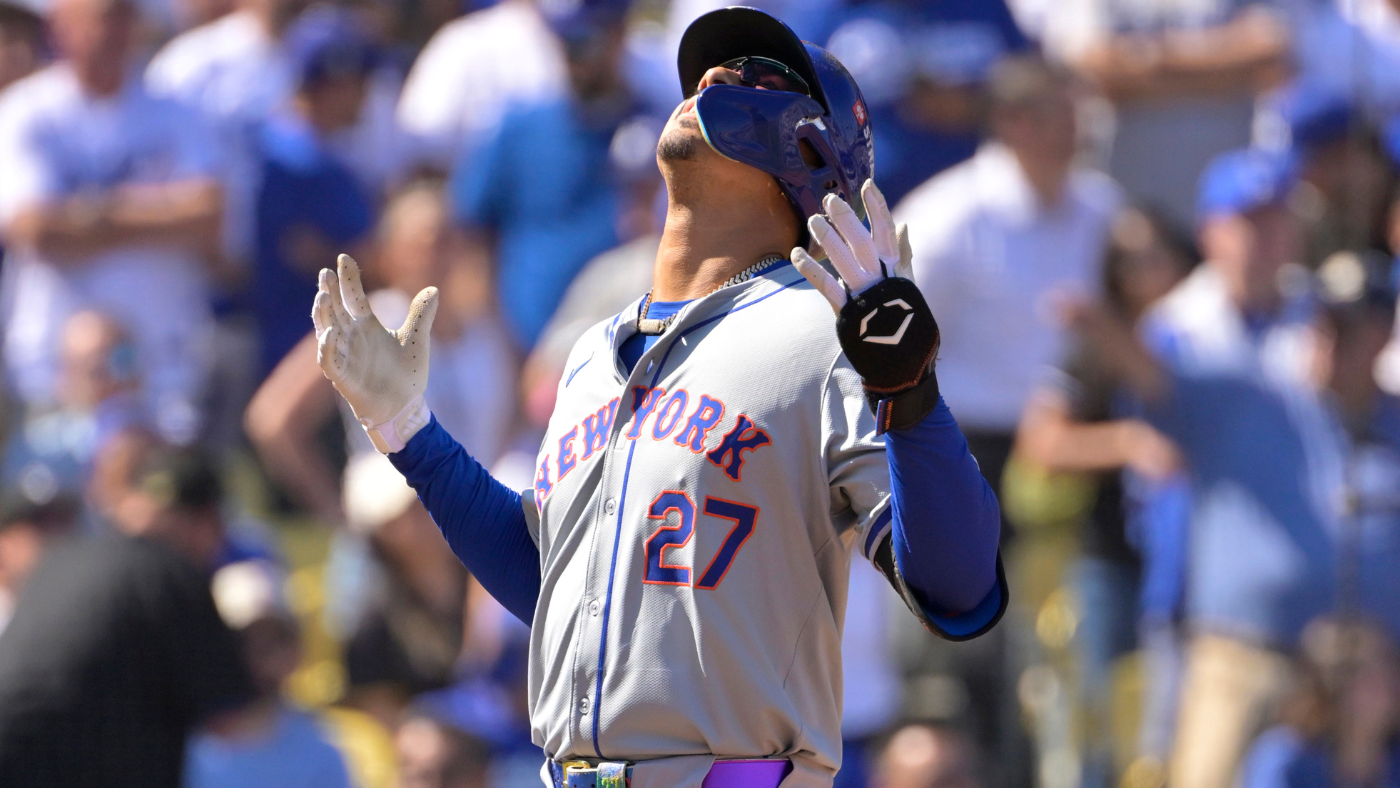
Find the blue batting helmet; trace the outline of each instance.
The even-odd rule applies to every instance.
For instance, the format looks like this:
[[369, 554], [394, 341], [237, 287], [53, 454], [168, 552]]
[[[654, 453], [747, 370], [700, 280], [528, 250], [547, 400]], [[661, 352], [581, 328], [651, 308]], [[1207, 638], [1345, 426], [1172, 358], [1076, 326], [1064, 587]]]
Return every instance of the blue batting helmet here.
[[873, 173], [873, 138], [870, 118], [859, 87], [841, 63], [823, 48], [802, 41], [786, 24], [762, 11], [745, 7], [729, 7], [701, 15], [686, 30], [679, 45], [678, 62], [683, 94], [693, 96], [706, 70], [742, 58], [763, 58], [784, 65], [806, 82], [807, 93], [722, 84], [707, 87], [695, 102], [703, 138], [717, 153], [773, 175], [798, 211], [804, 238], [806, 218], [822, 212], [821, 203], [826, 194], [837, 194], [864, 216], [859, 189]]

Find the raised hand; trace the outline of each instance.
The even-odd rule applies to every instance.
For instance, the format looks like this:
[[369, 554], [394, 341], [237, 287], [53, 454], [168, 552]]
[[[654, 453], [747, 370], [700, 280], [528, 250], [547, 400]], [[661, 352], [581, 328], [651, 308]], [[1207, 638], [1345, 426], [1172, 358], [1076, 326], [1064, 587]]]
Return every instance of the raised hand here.
[[427, 383], [431, 327], [438, 305], [438, 289], [427, 287], [413, 299], [407, 318], [397, 332], [385, 328], [373, 314], [362, 285], [358, 264], [343, 253], [337, 258], [337, 272], [322, 268], [312, 314], [317, 340], [319, 366], [341, 395], [345, 398], [377, 449], [385, 454], [399, 451], [430, 418], [422, 397]]
[[847, 303], [848, 295], [859, 295], [888, 276], [912, 279], [911, 263], [912, 253], [909, 245], [907, 225], [895, 226], [885, 199], [872, 180], [867, 180], [860, 193], [871, 225], [869, 231], [848, 204], [835, 195], [828, 195], [824, 202], [825, 214], [811, 217], [808, 222], [809, 231], [836, 268], [843, 282], [838, 282], [805, 250], [798, 248], [792, 251], [791, 259], [795, 266], [827, 299], [838, 314]]
[[859, 374], [877, 418], [877, 432], [913, 426], [938, 404], [938, 387], [931, 368], [941, 341], [937, 324], [920, 291], [910, 278], [911, 251], [905, 226], [895, 227], [885, 200], [870, 179], [861, 189], [870, 224], [869, 230], [846, 202], [831, 194], [824, 201], [825, 215], [810, 216], [807, 227], [840, 276], [839, 281], [802, 248], [792, 249], [791, 260], [808, 281], [825, 296], [837, 314], [837, 337], [848, 359]]

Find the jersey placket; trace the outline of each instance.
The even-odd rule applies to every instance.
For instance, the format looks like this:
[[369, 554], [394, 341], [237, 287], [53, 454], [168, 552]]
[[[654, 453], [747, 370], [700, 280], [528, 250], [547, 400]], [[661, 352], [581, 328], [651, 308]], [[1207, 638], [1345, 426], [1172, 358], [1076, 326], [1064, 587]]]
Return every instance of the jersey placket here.
[[[609, 365], [606, 377], [621, 387], [618, 411], [609, 430], [608, 443], [602, 457], [603, 467], [594, 496], [603, 500], [592, 507], [595, 526], [589, 549], [587, 580], [581, 607], [576, 613], [581, 621], [580, 632], [587, 634], [576, 641], [572, 697], [576, 698], [570, 728], [574, 742], [589, 741], [595, 757], [604, 758], [599, 739], [602, 690], [608, 651], [607, 645], [613, 594], [621, 592], [614, 581], [621, 544], [627, 489], [637, 442], [628, 442], [625, 455], [620, 450], [619, 437], [630, 424], [633, 414], [628, 395], [634, 380], [641, 380], [652, 370], [642, 364], [666, 343], [659, 343], [639, 359], [631, 375], [623, 378], [617, 354], [622, 341], [615, 328], [609, 338]], [[622, 459], [621, 476], [618, 480], [618, 457]], [[657, 368], [652, 385], [661, 372]]]
[[[622, 400], [618, 405], [619, 415], [614, 421], [601, 482], [611, 497], [606, 501], [616, 501], [615, 515], [604, 522], [613, 525], [611, 549], [607, 557], [605, 593], [602, 599], [601, 624], [598, 632], [597, 655], [590, 713], [592, 745], [597, 758], [604, 757], [600, 741], [600, 715], [604, 682], [608, 657], [608, 641], [610, 616], [614, 595], [623, 593], [617, 582], [617, 567], [623, 534], [624, 518], [629, 498], [629, 485], [637, 445], [643, 441], [629, 441], [622, 473], [621, 486], [616, 495], [612, 495], [611, 481], [614, 477], [615, 467], [611, 462], [616, 454], [617, 442], [624, 426], [630, 427], [635, 414], [628, 396], [635, 386], [650, 390], [659, 383], [667, 361], [676, 343], [688, 333], [718, 318], [698, 319], [698, 315], [705, 313], [702, 300], [682, 312], [658, 342], [641, 356], [623, 385]], [[616, 354], [621, 344], [614, 335], [612, 346], [614, 379], [620, 378]], [[603, 556], [596, 550], [590, 558], [591, 570], [604, 569], [595, 561]], [[620, 417], [625, 406], [629, 417], [625, 420]], [[596, 575], [590, 570], [590, 583]]]

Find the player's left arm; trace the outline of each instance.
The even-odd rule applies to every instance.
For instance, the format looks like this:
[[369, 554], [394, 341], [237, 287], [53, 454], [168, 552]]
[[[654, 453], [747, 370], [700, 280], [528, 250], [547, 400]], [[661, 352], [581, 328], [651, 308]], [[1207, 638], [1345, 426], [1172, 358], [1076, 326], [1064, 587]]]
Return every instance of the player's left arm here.
[[891, 487], [890, 536], [881, 535], [871, 557], [925, 626], [943, 637], [958, 640], [974, 637], [990, 629], [1004, 611], [1008, 597], [998, 553], [1001, 514], [995, 497], [982, 475], [953, 416], [939, 394], [934, 364], [939, 344], [939, 328], [922, 295], [907, 273], [911, 256], [905, 227], [895, 227], [883, 197], [870, 180], [861, 191], [872, 229], [867, 229], [848, 204], [833, 195], [825, 201], [826, 216], [812, 216], [807, 226], [842, 278], [838, 282], [803, 249], [792, 250], [793, 265], [826, 297], [836, 311], [838, 339], [863, 388], [885, 442]]

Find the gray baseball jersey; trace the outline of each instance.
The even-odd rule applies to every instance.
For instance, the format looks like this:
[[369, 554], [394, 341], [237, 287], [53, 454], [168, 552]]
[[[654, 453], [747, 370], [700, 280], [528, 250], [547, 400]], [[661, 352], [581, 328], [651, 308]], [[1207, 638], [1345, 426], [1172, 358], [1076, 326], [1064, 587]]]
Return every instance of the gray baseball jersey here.
[[785, 263], [688, 304], [629, 375], [618, 359], [618, 347], [636, 331], [640, 302], [586, 332], [571, 353], [538, 461], [533, 500], [526, 513], [542, 559], [542, 585], [532, 628], [529, 687], [535, 741], [556, 761], [580, 758], [638, 761], [633, 788], [697, 786], [714, 758], [791, 757], [795, 767], [784, 788], [828, 785], [841, 760], [841, 639], [851, 555], [858, 550], [870, 557], [891, 526], [890, 489], [886, 452], [862, 393], [861, 382], [837, 344], [831, 307], [791, 265]]

